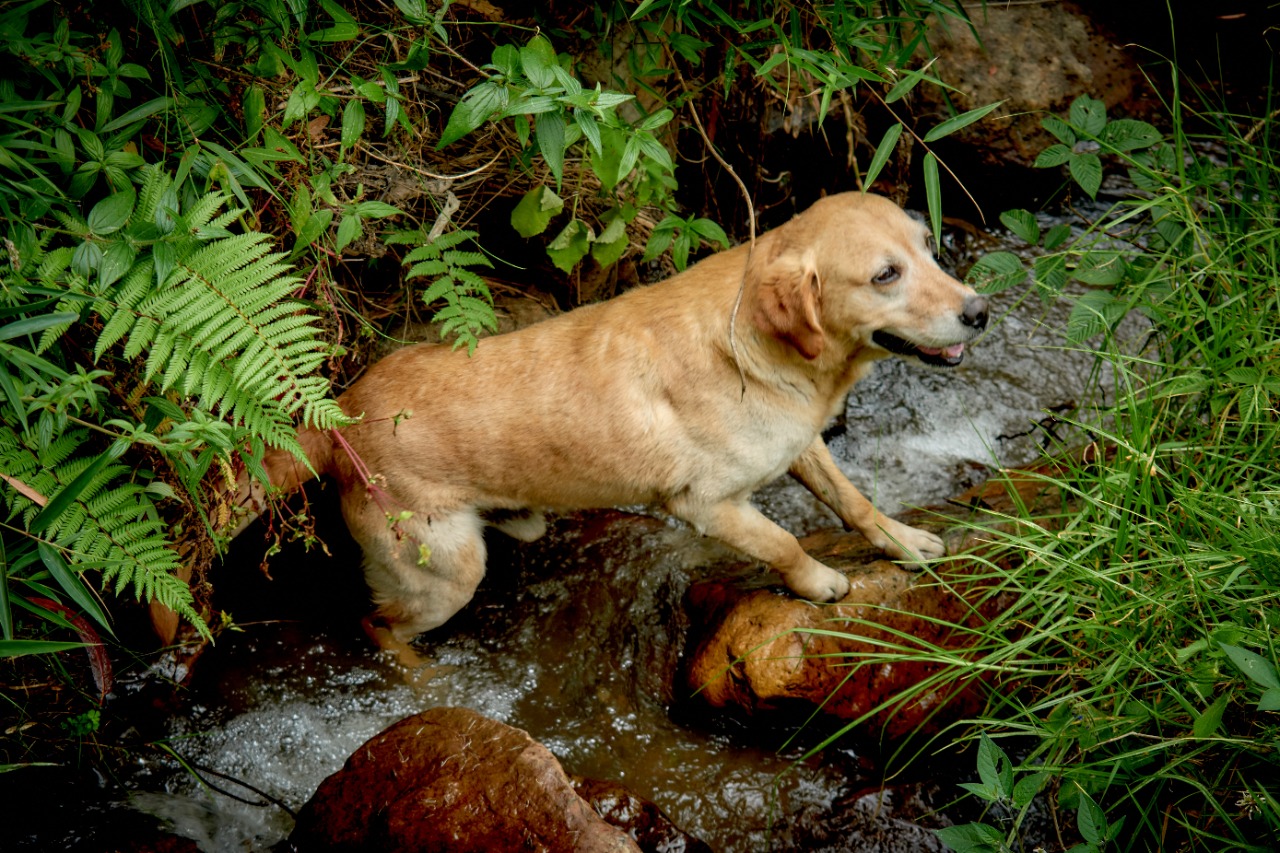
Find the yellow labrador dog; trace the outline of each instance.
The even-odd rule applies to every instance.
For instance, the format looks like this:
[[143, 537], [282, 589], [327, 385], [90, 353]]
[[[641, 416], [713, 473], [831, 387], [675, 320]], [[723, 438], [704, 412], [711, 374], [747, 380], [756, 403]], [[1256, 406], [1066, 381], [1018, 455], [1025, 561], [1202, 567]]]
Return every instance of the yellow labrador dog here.
[[[752, 251], [745, 245], [714, 255], [672, 278], [480, 343], [473, 355], [441, 345], [408, 346], [376, 364], [338, 399], [344, 411], [362, 420], [334, 435], [303, 430], [300, 438], [315, 471], [338, 480], [346, 524], [364, 549], [366, 578], [378, 608], [374, 618], [400, 643], [442, 624], [469, 602], [485, 571], [485, 519], [521, 540], [532, 541], [546, 530], [541, 510], [653, 504], [775, 569], [795, 594], [816, 601], [838, 601], [850, 590], [847, 577], [807, 555], [794, 536], [765, 517], [748, 502], [752, 492], [788, 471], [870, 542], [893, 557], [913, 562], [943, 555], [941, 539], [882, 515], [836, 466], [820, 435], [854, 383], [891, 352], [952, 366], [987, 323], [987, 302], [936, 266], [925, 227], [882, 196], [845, 193], [822, 199], [794, 220], [761, 236]], [[272, 484], [290, 491], [313, 475], [286, 452], [272, 451], [265, 460]], [[241, 501], [260, 512], [262, 488], [242, 485]]]

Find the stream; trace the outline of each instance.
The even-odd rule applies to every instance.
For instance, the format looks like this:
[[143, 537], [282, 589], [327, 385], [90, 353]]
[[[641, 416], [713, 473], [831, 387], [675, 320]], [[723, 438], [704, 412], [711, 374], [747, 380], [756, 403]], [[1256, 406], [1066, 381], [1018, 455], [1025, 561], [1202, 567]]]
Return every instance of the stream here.
[[[554, 520], [549, 536], [529, 546], [490, 536], [489, 573], [472, 605], [422, 643], [435, 669], [415, 685], [370, 645], [358, 626], [366, 601], [355, 549], [339, 520], [332, 489], [308, 491], [332, 556], [291, 548], [271, 562], [272, 581], [259, 572], [262, 533], [248, 530], [213, 581], [235, 624], [202, 654], [186, 687], [168, 689], [161, 713], [139, 713], [136, 744], [163, 742], [164, 748], [140, 748], [117, 784], [103, 782], [104, 802], [152, 815], [208, 853], [267, 850], [289, 834], [292, 817], [241, 782], [296, 811], [361, 743], [402, 717], [440, 705], [461, 705], [527, 731], [551, 750], [570, 773], [618, 781], [659, 805], [679, 826], [723, 853], [805, 849], [877, 851], [943, 849], [913, 818], [930, 811], [935, 782], [921, 783], [867, 807], [867, 792], [881, 789], [882, 767], [851, 745], [837, 744], [817, 758], [797, 764], [805, 743], [778, 749], [791, 731], [750, 729], [693, 712], [671, 685], [683, 651], [682, 595], [699, 578], [749, 571], [725, 549], [668, 520], [603, 510]], [[1060, 346], [1066, 305], [1047, 313], [1033, 298], [1015, 306], [1016, 293], [993, 299], [993, 326], [957, 369], [946, 371], [887, 359], [851, 394], [844, 417], [826, 433], [835, 458], [859, 488], [890, 514], [908, 505], [936, 504], [983, 480], [989, 468], [1033, 461], [1053, 425], [1048, 414], [1081, 403], [1093, 360]], [[765, 512], [799, 535], [837, 525], [834, 516], [798, 485], [785, 480], [757, 496]], [[120, 676], [114, 700], [154, 708], [157, 678], [172, 661]], [[933, 761], [928, 775], [954, 783], [973, 771], [968, 757], [962, 762]], [[92, 830], [68, 829], [91, 850]], [[19, 849], [52, 849], [45, 838]]]

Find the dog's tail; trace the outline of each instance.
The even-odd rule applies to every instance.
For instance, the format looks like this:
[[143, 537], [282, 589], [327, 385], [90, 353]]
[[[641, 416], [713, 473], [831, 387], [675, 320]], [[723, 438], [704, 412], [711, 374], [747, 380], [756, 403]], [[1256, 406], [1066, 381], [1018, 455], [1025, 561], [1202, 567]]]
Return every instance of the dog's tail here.
[[332, 462], [334, 447], [329, 431], [306, 428], [298, 430], [297, 438], [309, 464], [305, 464], [290, 451], [270, 447], [264, 455], [263, 466], [268, 478], [269, 484], [251, 476], [248, 470], [241, 471], [237, 480], [237, 491], [232, 503], [236, 521], [229, 534], [233, 538], [249, 526], [267, 508], [270, 494], [289, 495], [310, 480], [327, 472]]

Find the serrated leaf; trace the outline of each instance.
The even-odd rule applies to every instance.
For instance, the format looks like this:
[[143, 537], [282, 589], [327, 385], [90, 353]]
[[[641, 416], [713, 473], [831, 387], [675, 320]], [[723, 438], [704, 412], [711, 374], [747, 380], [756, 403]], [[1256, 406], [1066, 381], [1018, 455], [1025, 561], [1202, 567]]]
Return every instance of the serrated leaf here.
[[986, 824], [970, 823], [939, 829], [935, 831], [939, 839], [956, 853], [997, 853], [1003, 847], [1004, 835], [997, 829]]
[[1116, 252], [1098, 252], [1085, 255], [1076, 269], [1072, 273], [1073, 278], [1087, 284], [1098, 286], [1111, 286], [1121, 282], [1127, 269], [1127, 265], [1122, 255]]
[[999, 217], [1002, 224], [1026, 243], [1033, 246], [1038, 244], [1040, 239], [1040, 227], [1034, 215], [1025, 209], [1016, 209], [1002, 212]]
[[877, 147], [863, 180], [863, 188], [869, 188], [875, 181], [895, 149], [904, 127], [900, 124], [895, 123], [888, 128]]
[[1047, 168], [1060, 166], [1072, 159], [1072, 152], [1066, 145], [1054, 144], [1047, 148], [1038, 155], [1033, 164], [1037, 168]]
[[1147, 122], [1131, 119], [1118, 119], [1108, 123], [1100, 135], [1101, 142], [1117, 151], [1123, 152], [1150, 147], [1162, 141], [1163, 137], [1159, 130]]
[[528, 238], [544, 232], [551, 219], [563, 210], [564, 203], [562, 199], [547, 187], [540, 185], [525, 194], [513, 210], [511, 216], [511, 225], [523, 237]]
[[966, 276], [966, 282], [984, 294], [999, 293], [1022, 284], [1026, 281], [1028, 273], [1019, 257], [1011, 252], [993, 252], [983, 256], [971, 268]]
[[1066, 334], [1069, 344], [1078, 345], [1099, 334], [1109, 327], [1116, 305], [1123, 307], [1123, 303], [1119, 303], [1114, 294], [1106, 290], [1088, 291], [1077, 298], [1068, 319]]
[[1068, 123], [1056, 115], [1047, 115], [1041, 121], [1041, 126], [1067, 147], [1074, 146], [1079, 139]]
[[1095, 198], [1100, 187], [1103, 173], [1101, 161], [1097, 155], [1090, 153], [1074, 155], [1069, 162], [1069, 170], [1073, 178], [1077, 183], [1091, 198]]
[[1106, 108], [1104, 103], [1087, 95], [1081, 95], [1074, 100], [1069, 109], [1069, 122], [1076, 128], [1091, 136], [1097, 136], [1101, 134], [1106, 124]]
[[923, 138], [926, 143], [945, 137], [980, 120], [999, 107], [1004, 101], [999, 101], [974, 109], [953, 117], [932, 128]]

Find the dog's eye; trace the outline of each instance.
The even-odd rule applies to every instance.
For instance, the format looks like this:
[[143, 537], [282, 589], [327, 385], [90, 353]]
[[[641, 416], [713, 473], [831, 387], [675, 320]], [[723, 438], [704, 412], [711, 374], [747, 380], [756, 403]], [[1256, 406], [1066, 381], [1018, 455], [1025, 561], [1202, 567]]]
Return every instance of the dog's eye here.
[[875, 276], [871, 280], [874, 285], [887, 285], [896, 281], [900, 276], [900, 271], [895, 265], [889, 265], [882, 270]]

